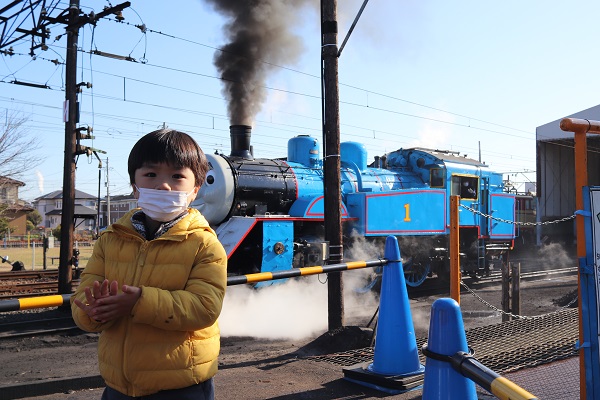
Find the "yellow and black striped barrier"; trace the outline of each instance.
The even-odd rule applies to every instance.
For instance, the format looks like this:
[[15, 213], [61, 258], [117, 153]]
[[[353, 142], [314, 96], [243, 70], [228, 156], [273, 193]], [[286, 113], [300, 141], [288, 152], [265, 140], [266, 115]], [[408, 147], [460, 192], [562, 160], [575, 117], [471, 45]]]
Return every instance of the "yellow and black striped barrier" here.
[[[300, 268], [294, 268], [289, 270], [232, 276], [227, 278], [227, 286], [237, 285], [289, 278], [293, 277], [304, 276], [364, 268], [382, 266], [387, 264], [389, 260], [383, 259], [371, 261], [358, 261], [322, 266], [315, 266]], [[53, 295], [0, 301], [0, 312], [16, 311], [37, 308], [42, 308], [69, 305], [71, 294], [63, 294], [61, 295]]]
[[260, 282], [288, 278], [293, 277], [313, 275], [317, 274], [335, 272], [372, 267], [382, 266], [387, 264], [389, 260], [383, 259], [372, 261], [358, 261], [322, 266], [315, 266], [299, 268], [295, 268], [287, 270], [272, 272], [267, 272], [243, 275], [233, 276], [227, 278], [227, 286]]
[[470, 379], [501, 400], [536, 400], [538, 398], [507, 379], [501, 376], [478, 361], [471, 355], [461, 351], [450, 357], [450, 361], [453, 368], [464, 376]]
[[71, 294], [64, 294], [60, 295], [54, 295], [34, 297], [6, 300], [0, 302], [0, 312], [17, 311], [38, 308], [54, 307], [68, 305], [70, 301]]

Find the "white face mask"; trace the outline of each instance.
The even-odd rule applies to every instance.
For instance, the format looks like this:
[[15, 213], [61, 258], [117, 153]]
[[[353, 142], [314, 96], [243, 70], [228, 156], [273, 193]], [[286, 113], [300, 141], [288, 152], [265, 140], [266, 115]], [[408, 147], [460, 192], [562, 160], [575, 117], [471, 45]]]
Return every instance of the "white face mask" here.
[[138, 205], [148, 217], [154, 220], [162, 222], [167, 222], [172, 220], [187, 210], [188, 206], [188, 197], [195, 191], [193, 190], [188, 193], [181, 191], [158, 190], [154, 189], [140, 188], [136, 186], [139, 193], [138, 201]]

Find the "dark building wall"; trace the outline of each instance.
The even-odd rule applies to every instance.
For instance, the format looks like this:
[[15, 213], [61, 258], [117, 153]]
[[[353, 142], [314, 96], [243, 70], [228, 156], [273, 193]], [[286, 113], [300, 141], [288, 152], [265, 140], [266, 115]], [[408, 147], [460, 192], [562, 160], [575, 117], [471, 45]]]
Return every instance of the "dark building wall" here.
[[[538, 141], [537, 146], [537, 195], [539, 199], [538, 213], [542, 222], [551, 221], [570, 216], [576, 212], [575, 199], [576, 192], [575, 181], [575, 170], [574, 139], [563, 139], [551, 141]], [[587, 142], [588, 150], [587, 159], [589, 186], [600, 186], [600, 138], [595, 135], [588, 137]], [[541, 231], [541, 235], [571, 242], [575, 240], [575, 221], [572, 221], [543, 225]]]

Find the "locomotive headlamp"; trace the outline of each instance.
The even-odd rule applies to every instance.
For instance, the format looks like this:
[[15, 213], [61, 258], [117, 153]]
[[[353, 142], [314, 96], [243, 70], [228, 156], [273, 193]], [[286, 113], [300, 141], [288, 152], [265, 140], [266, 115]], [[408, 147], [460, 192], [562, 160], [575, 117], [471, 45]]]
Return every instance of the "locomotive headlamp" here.
[[273, 248], [274, 253], [279, 255], [283, 253], [285, 249], [285, 246], [280, 242], [276, 242]]

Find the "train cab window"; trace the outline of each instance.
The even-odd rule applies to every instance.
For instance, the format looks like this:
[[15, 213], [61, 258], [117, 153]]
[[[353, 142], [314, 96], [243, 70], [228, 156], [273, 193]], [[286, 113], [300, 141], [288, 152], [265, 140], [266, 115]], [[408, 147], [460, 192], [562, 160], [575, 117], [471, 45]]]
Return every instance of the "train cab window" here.
[[463, 199], [477, 199], [478, 177], [458, 176], [452, 176], [452, 195], [459, 195]]
[[440, 168], [432, 168], [430, 172], [430, 186], [433, 187], [444, 187], [445, 180], [444, 177], [444, 170]]

